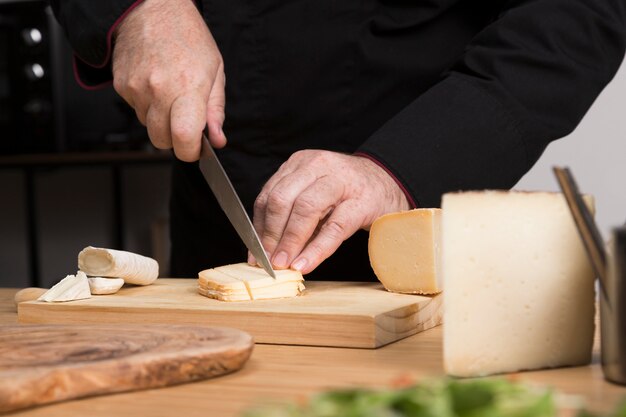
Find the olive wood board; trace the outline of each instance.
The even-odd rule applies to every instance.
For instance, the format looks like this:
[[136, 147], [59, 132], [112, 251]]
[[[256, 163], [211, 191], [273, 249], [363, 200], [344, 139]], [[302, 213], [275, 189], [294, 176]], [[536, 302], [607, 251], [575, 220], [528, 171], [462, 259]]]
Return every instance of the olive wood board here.
[[81, 325], [0, 325], [0, 414], [23, 408], [93, 395], [160, 387], [205, 379], [232, 372], [241, 368], [249, 358], [254, 344], [251, 335], [236, 329], [200, 326], [164, 325], [85, 324]]
[[258, 343], [294, 345], [376, 348], [439, 325], [442, 320], [442, 296], [423, 296], [387, 292], [380, 283], [305, 281], [306, 289], [299, 297], [265, 300], [227, 302], [210, 299], [198, 294], [196, 279], [159, 279], [154, 284], [144, 287], [123, 287], [117, 294], [94, 296], [90, 299], [61, 303], [50, 303], [35, 301], [21, 302], [18, 307], [18, 321], [22, 323], [152, 323], [207, 325], [233, 327], [249, 332]]

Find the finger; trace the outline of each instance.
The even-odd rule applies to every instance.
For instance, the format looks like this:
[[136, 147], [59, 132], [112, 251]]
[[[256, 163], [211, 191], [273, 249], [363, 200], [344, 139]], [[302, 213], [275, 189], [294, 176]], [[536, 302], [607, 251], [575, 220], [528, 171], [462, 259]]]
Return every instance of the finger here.
[[339, 205], [344, 197], [344, 188], [341, 182], [324, 178], [318, 180], [297, 196], [281, 237], [274, 251], [273, 263], [279, 268], [287, 268], [302, 251], [307, 243], [315, 233], [316, 229], [320, 223], [334, 207]]
[[319, 233], [315, 236], [290, 266], [304, 274], [311, 273], [317, 266], [334, 253], [341, 244], [358, 230], [363, 222], [363, 216], [359, 214], [359, 206], [352, 200], [348, 200], [335, 208], [327, 220], [322, 226]]
[[151, 141], [154, 146], [159, 149], [168, 149], [172, 148], [172, 144], [170, 124], [170, 116], [169, 111], [155, 104], [155, 105], [150, 106], [147, 113], [146, 120], [147, 131]]
[[125, 75], [121, 70], [117, 70], [117, 65], [115, 65], [116, 61], [114, 61], [113, 70], [113, 87], [117, 94], [125, 100], [132, 108], [136, 107], [131, 90], [127, 87], [128, 85], [128, 79]]
[[222, 65], [218, 70], [217, 75], [210, 94], [207, 107], [207, 121], [209, 133], [209, 140], [212, 146], [219, 148], [223, 148], [226, 144], [226, 138], [223, 129], [223, 125], [225, 118], [225, 77]]
[[267, 203], [262, 213], [257, 214], [263, 218], [263, 232], [260, 237], [263, 245], [269, 256], [275, 263], [277, 268], [285, 268], [288, 264], [286, 259], [278, 258], [274, 257], [274, 250], [281, 238], [285, 227], [290, 216], [294, 203], [299, 195], [316, 181], [316, 177], [310, 170], [297, 170], [279, 180], [267, 196]]
[[143, 126], [147, 126], [147, 114], [150, 106], [150, 102], [148, 97], [136, 97], [132, 106], [136, 114], [136, 116], [139, 121]]
[[[281, 166], [275, 174], [268, 180], [255, 200], [253, 208], [253, 224], [257, 233], [260, 237], [263, 236], [265, 227], [265, 209], [267, 205], [268, 196], [278, 182], [282, 180], [287, 175], [295, 171], [299, 165], [289, 160], [284, 163]], [[265, 248], [268, 255], [272, 254]]]
[[257, 264], [256, 258], [252, 254], [249, 250], [248, 252], [247, 261], [248, 264], [252, 266], [256, 266]]
[[200, 155], [202, 132], [206, 123], [206, 101], [199, 95], [185, 95], [177, 98], [172, 102], [170, 117], [172, 143], [176, 157], [182, 161], [191, 162], [198, 160]]

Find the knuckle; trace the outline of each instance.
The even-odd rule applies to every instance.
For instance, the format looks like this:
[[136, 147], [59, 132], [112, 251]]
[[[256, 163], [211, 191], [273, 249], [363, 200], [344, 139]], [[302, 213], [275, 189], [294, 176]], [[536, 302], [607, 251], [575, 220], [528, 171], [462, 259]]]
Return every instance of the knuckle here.
[[268, 196], [266, 209], [269, 214], [275, 214], [283, 212], [289, 208], [289, 201], [287, 197], [282, 193], [278, 191], [274, 191]]
[[148, 87], [153, 93], [157, 93], [163, 90], [165, 83], [166, 79], [162, 76], [160, 72], [153, 72], [148, 76], [147, 83]]
[[149, 122], [148, 121], [147, 128], [149, 137], [153, 145], [158, 149], [170, 149], [172, 146], [171, 142], [171, 138], [167, 137], [166, 133], [163, 131], [162, 127]]
[[322, 232], [323, 232], [332, 238], [337, 239], [342, 239], [347, 235], [348, 229], [346, 222], [339, 219], [330, 219], [323, 225]]
[[281, 239], [281, 245], [289, 252], [300, 252], [303, 246], [310, 237], [311, 237], [311, 233], [306, 230], [310, 228], [305, 224], [300, 222], [296, 224], [292, 223], [289, 227], [286, 228]]
[[307, 218], [317, 216], [321, 211], [318, 206], [318, 202], [313, 199], [312, 197], [302, 196], [297, 199], [294, 205], [293, 209], [294, 213], [302, 217]]
[[144, 110], [138, 107], [135, 108], [135, 113], [137, 118], [140, 122], [142, 125], [146, 126], [147, 124], [146, 119], [146, 115]]
[[318, 242], [313, 242], [307, 247], [307, 251], [309, 251], [313, 254], [312, 258], [325, 258], [325, 256], [327, 251], [325, 247], [321, 244]]
[[175, 153], [178, 159], [179, 159], [184, 162], [193, 162], [198, 159], [196, 158], [191, 154], [186, 152], [177, 151], [176, 147], [175, 149]]
[[332, 154], [330, 152], [324, 151], [318, 151], [311, 155], [311, 157], [312, 163], [317, 164], [324, 165], [330, 162], [332, 158]]
[[135, 95], [141, 93], [143, 83], [142, 82], [139, 77], [135, 76], [132, 76], [126, 81], [125, 86], [125, 90], [131, 92], [131, 94]]
[[301, 161], [308, 158], [312, 151], [308, 150], [304, 149], [306, 150], [300, 150], [295, 152], [290, 156], [289, 160], [296, 161]]
[[113, 86], [114, 90], [120, 95], [123, 95], [125, 92], [126, 83], [123, 77], [114, 77], [113, 82]]
[[222, 102], [214, 101], [210, 103], [210, 110], [214, 112], [217, 112], [224, 113], [225, 109], [225, 104]]
[[260, 212], [264, 211], [267, 204], [267, 194], [263, 193], [261, 193], [255, 200], [253, 207], [255, 212], [256, 211]]
[[273, 250], [281, 239], [281, 235], [275, 231], [270, 229], [265, 229], [263, 235], [261, 238], [262, 244], [267, 251], [273, 252]]
[[171, 128], [173, 138], [178, 142], [182, 144], [188, 144], [194, 141], [193, 134], [193, 130], [189, 124], [185, 123], [180, 123], [176, 124], [173, 124]]
[[164, 150], [171, 149], [172, 147], [171, 142], [166, 142], [152, 136], [150, 136], [151, 141], [154, 147], [158, 149]]

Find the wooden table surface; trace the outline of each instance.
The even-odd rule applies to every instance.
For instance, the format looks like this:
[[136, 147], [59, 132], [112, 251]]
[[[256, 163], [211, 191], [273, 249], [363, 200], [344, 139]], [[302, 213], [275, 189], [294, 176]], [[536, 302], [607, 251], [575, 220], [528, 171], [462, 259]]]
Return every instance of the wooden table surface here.
[[[303, 399], [309, 395], [325, 389], [360, 386], [381, 387], [388, 386], [399, 379], [443, 376], [442, 359], [442, 328], [438, 327], [424, 332], [376, 350], [272, 345], [257, 345], [250, 360], [243, 370], [233, 374], [205, 381], [166, 388], [96, 397], [46, 406], [15, 413], [16, 416], [68, 417], [73, 416], [172, 416], [237, 416], [245, 409], [253, 405]], [[593, 364], [589, 366], [522, 373], [515, 375], [520, 379], [538, 384], [552, 386], [568, 394], [580, 394], [591, 411], [610, 412], [626, 395], [626, 388], [605, 382], [599, 362], [599, 351], [596, 339]], [[17, 319], [13, 302], [14, 289], [0, 289], [0, 324], [15, 323]]]

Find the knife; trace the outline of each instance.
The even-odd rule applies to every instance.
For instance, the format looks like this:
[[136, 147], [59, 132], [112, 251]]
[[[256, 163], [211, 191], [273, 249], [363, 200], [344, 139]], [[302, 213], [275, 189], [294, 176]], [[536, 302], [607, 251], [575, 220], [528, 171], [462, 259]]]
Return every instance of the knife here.
[[264, 249], [250, 219], [241, 202], [231, 182], [216, 155], [205, 134], [203, 132], [202, 141], [201, 156], [199, 162], [200, 170], [209, 186], [213, 192], [220, 206], [223, 210], [245, 245], [256, 259], [262, 265], [264, 269], [272, 278], [277, 278]]

